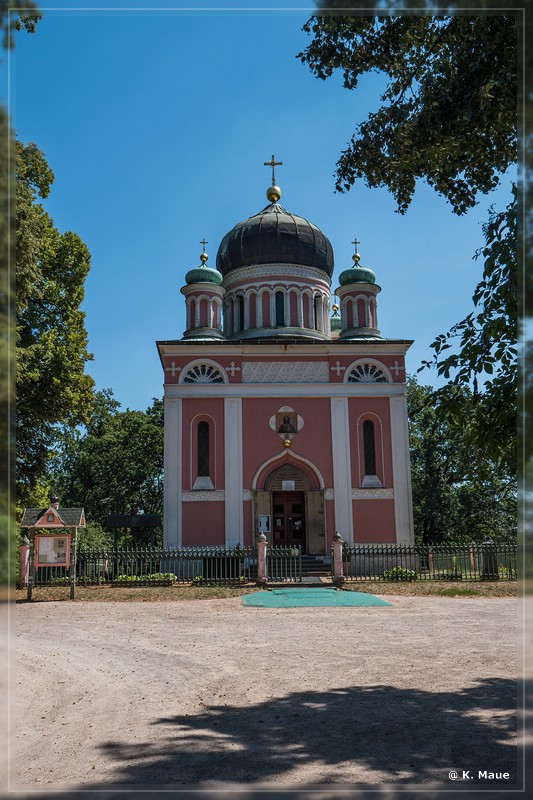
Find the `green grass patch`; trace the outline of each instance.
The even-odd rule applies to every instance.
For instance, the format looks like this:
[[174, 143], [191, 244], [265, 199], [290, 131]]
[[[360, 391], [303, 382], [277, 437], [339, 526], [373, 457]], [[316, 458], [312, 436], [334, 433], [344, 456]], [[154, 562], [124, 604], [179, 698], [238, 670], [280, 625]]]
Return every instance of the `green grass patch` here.
[[441, 596], [453, 597], [462, 596], [477, 596], [481, 593], [473, 587], [452, 587], [439, 590], [438, 593]]

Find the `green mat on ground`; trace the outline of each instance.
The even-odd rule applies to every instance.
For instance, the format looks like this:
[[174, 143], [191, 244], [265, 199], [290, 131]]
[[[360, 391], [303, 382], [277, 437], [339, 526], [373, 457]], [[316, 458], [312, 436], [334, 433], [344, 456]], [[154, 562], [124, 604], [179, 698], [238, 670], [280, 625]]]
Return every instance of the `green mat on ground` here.
[[243, 605], [249, 606], [271, 608], [316, 607], [349, 606], [355, 607], [370, 606], [390, 606], [390, 603], [367, 593], [338, 590], [331, 588], [283, 588], [266, 591], [262, 590], [255, 593], [243, 596]]

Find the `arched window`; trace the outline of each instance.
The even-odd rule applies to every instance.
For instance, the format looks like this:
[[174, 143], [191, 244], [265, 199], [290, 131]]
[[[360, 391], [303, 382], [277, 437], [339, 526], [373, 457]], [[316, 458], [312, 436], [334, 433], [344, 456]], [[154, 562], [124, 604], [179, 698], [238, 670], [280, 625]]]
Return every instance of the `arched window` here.
[[196, 490], [213, 490], [216, 477], [216, 430], [214, 420], [202, 414], [203, 418], [196, 417], [191, 421], [190, 438], [190, 467], [191, 489]]
[[198, 476], [209, 476], [210, 468], [209, 450], [210, 440], [209, 424], [205, 421], [201, 421], [198, 425], [197, 432], [197, 459], [198, 469], [197, 467]]
[[190, 368], [186, 373], [183, 379], [183, 383], [192, 384], [203, 383], [224, 383], [224, 379], [220, 371], [210, 364], [197, 364]]
[[277, 291], [275, 295], [275, 311], [276, 327], [283, 327], [285, 322], [284, 303], [284, 295], [282, 291]]
[[238, 298], [239, 316], [239, 329], [240, 331], [244, 330], [244, 296], [240, 294]]
[[383, 370], [375, 364], [364, 362], [365, 363], [360, 363], [350, 370], [347, 370], [347, 375], [346, 382], [351, 383], [377, 383], [388, 382], [388, 378]]
[[376, 462], [375, 439], [375, 434], [374, 423], [369, 420], [365, 420], [363, 424], [363, 435], [364, 457], [365, 475], [376, 475]]
[[382, 423], [379, 417], [373, 414], [365, 414], [358, 422], [359, 477], [361, 488], [379, 488], [385, 485], [383, 439]]

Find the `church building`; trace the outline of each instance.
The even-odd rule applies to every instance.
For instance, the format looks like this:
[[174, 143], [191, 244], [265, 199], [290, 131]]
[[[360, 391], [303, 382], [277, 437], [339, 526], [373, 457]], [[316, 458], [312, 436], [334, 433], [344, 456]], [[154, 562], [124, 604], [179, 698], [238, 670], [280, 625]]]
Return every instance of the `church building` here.
[[187, 272], [182, 290], [186, 309], [186, 329], [182, 338], [156, 342], [164, 372], [164, 541], [166, 547], [201, 545], [252, 546], [261, 531], [272, 545], [301, 545], [303, 554], [329, 554], [335, 530], [349, 543], [410, 544], [414, 542], [407, 418], [405, 354], [413, 341], [383, 338], [378, 325], [377, 296], [381, 289], [372, 270], [363, 266], [356, 248], [352, 266], [341, 272], [335, 292], [340, 304], [330, 307], [334, 257], [330, 240], [317, 226], [280, 205], [281, 194], [273, 170], [279, 163], [271, 156], [272, 184], [267, 191], [268, 206], [236, 225], [222, 238], [216, 258], [216, 268], [209, 266], [204, 239], [200, 266]]

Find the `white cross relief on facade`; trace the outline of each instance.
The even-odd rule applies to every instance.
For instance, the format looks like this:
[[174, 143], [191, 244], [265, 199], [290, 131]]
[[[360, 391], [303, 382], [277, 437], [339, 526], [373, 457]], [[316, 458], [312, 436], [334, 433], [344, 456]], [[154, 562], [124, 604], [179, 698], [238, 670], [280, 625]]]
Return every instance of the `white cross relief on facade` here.
[[236, 371], [240, 371], [240, 367], [236, 366], [234, 361], [233, 360], [228, 368], [228, 366], [224, 367], [225, 370], [233, 377], [234, 377]]
[[341, 366], [339, 361], [337, 361], [335, 366], [332, 366], [330, 369], [333, 371], [335, 371], [337, 376], [340, 376], [341, 372], [342, 371], [346, 369], [346, 367], [345, 366]]
[[166, 368], [165, 371], [169, 371], [172, 377], [175, 377], [176, 373], [178, 373], [181, 371], [181, 367], [176, 367], [174, 360], [172, 363], [171, 361], [171, 366]]
[[396, 359], [394, 366], [390, 368], [391, 372], [395, 372], [394, 373], [397, 377], [401, 371], [405, 371], [405, 367], [400, 365], [399, 364], [397, 360]]

